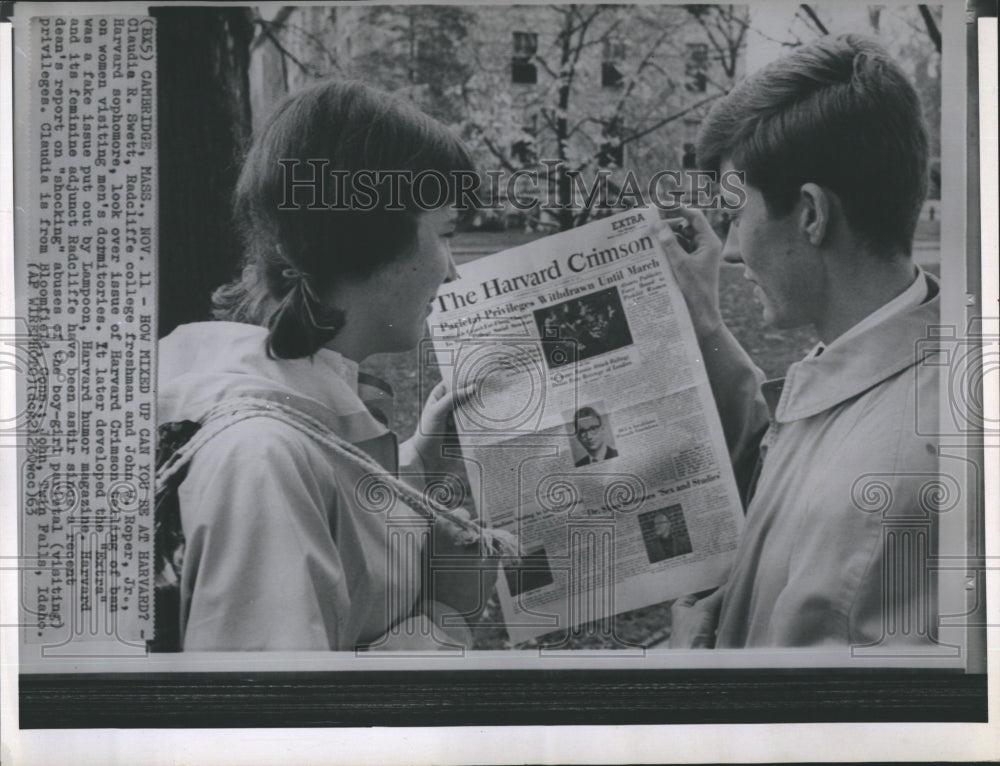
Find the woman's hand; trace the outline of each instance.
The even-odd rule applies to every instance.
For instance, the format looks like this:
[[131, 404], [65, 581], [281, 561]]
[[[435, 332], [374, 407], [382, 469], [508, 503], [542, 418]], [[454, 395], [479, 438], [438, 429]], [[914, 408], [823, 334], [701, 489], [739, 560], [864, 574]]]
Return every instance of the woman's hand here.
[[[680, 217], [668, 218], [662, 222], [659, 231], [660, 241], [673, 268], [674, 273], [683, 293], [698, 337], [705, 338], [720, 328], [723, 323], [719, 303], [719, 271], [721, 262], [722, 243], [701, 211], [681, 206], [677, 211]], [[690, 253], [681, 245], [675, 231], [683, 228], [686, 232], [682, 236], [691, 241], [692, 248]]]
[[[497, 577], [499, 558], [488, 548], [481, 535], [474, 530], [467, 530], [440, 516], [435, 522], [431, 538], [429, 595], [432, 609], [436, 603], [450, 608], [467, 620], [476, 619], [482, 612], [495, 587]], [[468, 511], [461, 509], [454, 513], [466, 519], [470, 518]]]
[[703, 598], [699, 598], [700, 594], [691, 594], [678, 599], [671, 608], [672, 626], [669, 648], [684, 649], [715, 648], [715, 635], [724, 595], [725, 588], [720, 588]]
[[443, 453], [446, 445], [457, 444], [457, 437], [452, 416], [456, 407], [460, 406], [471, 397], [475, 390], [474, 384], [453, 391], [449, 384], [442, 381], [435, 386], [430, 393], [421, 415], [417, 431], [409, 441], [409, 445], [413, 448], [424, 464], [425, 470], [432, 471], [444, 464], [446, 459]]

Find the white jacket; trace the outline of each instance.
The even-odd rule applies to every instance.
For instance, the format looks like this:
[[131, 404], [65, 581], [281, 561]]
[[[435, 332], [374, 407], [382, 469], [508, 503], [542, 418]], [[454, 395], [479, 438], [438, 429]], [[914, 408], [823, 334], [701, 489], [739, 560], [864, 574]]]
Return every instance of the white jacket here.
[[[731, 392], [720, 409], [735, 457], [771, 419], [761, 448], [763, 466], [747, 511], [742, 540], [726, 587], [716, 645], [727, 648], [832, 645], [875, 654], [895, 652], [901, 646], [931, 647], [938, 606], [928, 559], [934, 549], [939, 508], [935, 499], [945, 487], [935, 436], [917, 423], [937, 424], [940, 365], [919, 350], [939, 320], [939, 289], [935, 279], [922, 274], [929, 287], [928, 299], [791, 366], [787, 377], [757, 385], [761, 377], [739, 349], [724, 348], [721, 339], [706, 357], [711, 378]], [[751, 462], [740, 458], [744, 471]]]
[[[380, 494], [360, 469], [283, 421], [257, 416], [231, 426], [199, 449], [178, 492], [186, 544], [181, 581], [181, 626], [184, 650], [345, 650], [374, 641], [412, 612], [420, 588], [421, 546], [427, 528], [413, 510]], [[200, 419], [215, 403], [248, 392], [306, 402], [312, 415], [345, 440], [362, 448], [390, 471], [396, 470], [396, 437], [371, 414], [357, 394], [357, 366], [331, 350], [321, 349], [310, 359], [272, 360], [265, 355], [265, 328], [228, 322], [208, 322], [180, 326], [159, 344], [158, 423]]]

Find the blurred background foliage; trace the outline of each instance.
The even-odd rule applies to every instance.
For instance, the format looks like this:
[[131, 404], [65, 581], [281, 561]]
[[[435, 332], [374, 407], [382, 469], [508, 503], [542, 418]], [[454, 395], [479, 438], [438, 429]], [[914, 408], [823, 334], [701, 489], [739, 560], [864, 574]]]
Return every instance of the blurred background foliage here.
[[[924, 242], [935, 242], [940, 210], [940, 6], [798, 6], [793, 8], [762, 5], [543, 5], [521, 6], [393, 5], [248, 7], [157, 7], [151, 12], [158, 19], [161, 231], [160, 330], [164, 335], [179, 323], [208, 317], [210, 291], [234, 275], [240, 254], [229, 220], [229, 200], [242, 155], [254, 128], [284, 96], [316, 80], [331, 77], [356, 78], [406, 98], [454, 129], [470, 146], [481, 171], [541, 170], [541, 160], [560, 161], [548, 187], [535, 191], [562, 209], [521, 211], [508, 204], [464, 216], [461, 228], [476, 233], [470, 254], [500, 250], [511, 237], [530, 238], [569, 228], [616, 211], [615, 198], [628, 171], [645, 183], [658, 170], [696, 167], [693, 147], [698, 127], [711, 105], [741, 77], [788, 50], [823, 35], [852, 30], [877, 36], [901, 62], [922, 96], [932, 137], [932, 186], [920, 235]], [[608, 173], [610, 199], [587, 201], [571, 183], [570, 172], [579, 172], [589, 190], [597, 171]], [[624, 207], [637, 202], [624, 196]]]

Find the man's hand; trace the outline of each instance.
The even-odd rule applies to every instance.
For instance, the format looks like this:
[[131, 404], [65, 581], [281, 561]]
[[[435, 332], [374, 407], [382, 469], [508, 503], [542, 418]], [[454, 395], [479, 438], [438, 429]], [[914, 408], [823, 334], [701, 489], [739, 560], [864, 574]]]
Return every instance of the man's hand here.
[[[704, 339], [719, 329], [723, 323], [719, 305], [719, 270], [721, 262], [722, 244], [705, 217], [700, 211], [681, 206], [678, 211], [680, 217], [669, 218], [662, 222], [659, 233], [660, 240], [683, 293], [698, 337]], [[690, 253], [682, 246], [675, 234], [675, 230], [687, 226], [693, 246]]]
[[715, 634], [724, 595], [724, 588], [720, 588], [704, 598], [699, 598], [700, 594], [692, 594], [678, 599], [671, 608], [672, 626], [669, 648], [678, 649], [715, 648]]

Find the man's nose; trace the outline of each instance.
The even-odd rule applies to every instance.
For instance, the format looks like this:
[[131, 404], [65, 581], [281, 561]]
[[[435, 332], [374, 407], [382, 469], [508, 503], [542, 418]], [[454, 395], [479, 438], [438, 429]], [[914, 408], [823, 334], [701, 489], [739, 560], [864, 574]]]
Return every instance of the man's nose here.
[[723, 259], [728, 263], [735, 264], [743, 263], [739, 245], [737, 227], [735, 224], [731, 224], [727, 236], [723, 249], [722, 254]]

